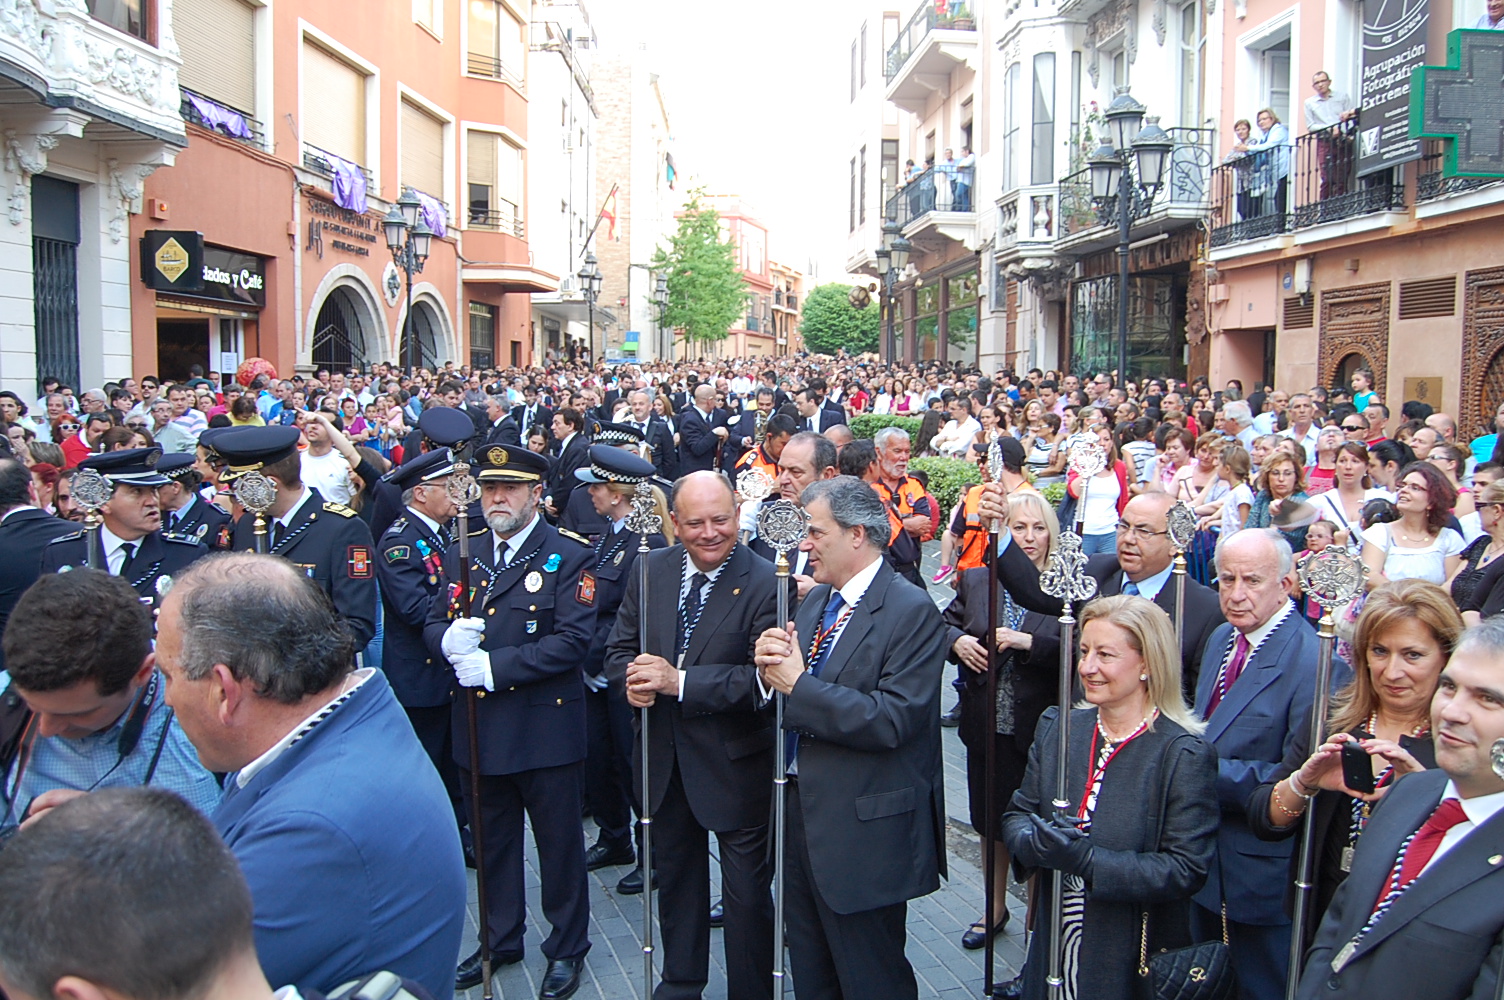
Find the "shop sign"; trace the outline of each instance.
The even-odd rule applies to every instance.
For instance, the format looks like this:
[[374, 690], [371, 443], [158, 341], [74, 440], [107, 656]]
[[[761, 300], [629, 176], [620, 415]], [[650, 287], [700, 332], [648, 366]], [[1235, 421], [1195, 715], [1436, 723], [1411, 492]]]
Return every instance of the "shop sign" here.
[[265, 260], [260, 257], [207, 245], [204, 249], [202, 297], [261, 308], [265, 306]]
[[141, 275], [143, 283], [153, 290], [180, 293], [197, 293], [203, 289], [202, 274], [204, 255], [203, 234], [192, 231], [148, 230], [142, 237], [140, 246], [141, 256]]

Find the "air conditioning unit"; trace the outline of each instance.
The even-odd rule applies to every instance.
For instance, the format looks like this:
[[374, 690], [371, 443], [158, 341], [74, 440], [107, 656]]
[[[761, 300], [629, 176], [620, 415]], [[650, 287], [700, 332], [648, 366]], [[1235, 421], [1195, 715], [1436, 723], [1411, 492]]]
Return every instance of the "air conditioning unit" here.
[[572, 294], [575, 290], [575, 280], [573, 275], [566, 275], [560, 280], [559, 291], [562, 294]]

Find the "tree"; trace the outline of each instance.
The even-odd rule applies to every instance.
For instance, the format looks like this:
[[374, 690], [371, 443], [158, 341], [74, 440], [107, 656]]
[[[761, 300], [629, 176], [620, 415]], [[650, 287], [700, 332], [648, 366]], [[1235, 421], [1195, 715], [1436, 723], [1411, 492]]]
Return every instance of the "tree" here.
[[664, 315], [665, 325], [683, 333], [687, 344], [703, 345], [725, 340], [732, 325], [746, 312], [747, 295], [744, 280], [738, 268], [736, 246], [728, 239], [723, 239], [718, 212], [700, 205], [701, 190], [691, 192], [668, 248], [658, 247], [651, 262], [652, 269], [667, 276], [668, 303]]
[[800, 328], [806, 348], [814, 353], [833, 354], [843, 348], [850, 354], [877, 351], [879, 343], [880, 325], [879, 307], [874, 303], [861, 310], [854, 309], [848, 298], [852, 286], [839, 283], [828, 283], [816, 287], [805, 297]]

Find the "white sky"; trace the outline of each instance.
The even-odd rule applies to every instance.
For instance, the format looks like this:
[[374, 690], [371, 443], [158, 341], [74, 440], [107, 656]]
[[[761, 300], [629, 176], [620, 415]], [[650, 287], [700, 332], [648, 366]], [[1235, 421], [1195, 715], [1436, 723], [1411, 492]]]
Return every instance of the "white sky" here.
[[817, 260], [822, 281], [842, 280], [844, 272], [848, 181], [843, 137], [848, 129], [848, 74], [851, 43], [867, 5], [858, 0], [712, 0], [697, 4], [659, 0], [585, 0], [604, 53], [624, 51], [646, 41], [666, 95], [675, 142], [675, 161], [682, 174], [714, 194], [739, 194], [769, 229], [769, 257], [801, 270]]

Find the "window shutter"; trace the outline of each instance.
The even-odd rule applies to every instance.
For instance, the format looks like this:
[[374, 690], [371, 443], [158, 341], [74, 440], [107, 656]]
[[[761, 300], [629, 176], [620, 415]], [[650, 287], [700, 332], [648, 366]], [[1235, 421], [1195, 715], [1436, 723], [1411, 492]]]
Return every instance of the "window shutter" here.
[[255, 84], [254, 9], [242, 0], [177, 0], [174, 6], [173, 26], [183, 59], [179, 77], [182, 86], [249, 115], [255, 112]]
[[1431, 317], [1446, 317], [1455, 315], [1457, 281], [1455, 275], [1439, 278], [1401, 282], [1399, 296], [1399, 319], [1404, 320]]
[[494, 134], [476, 131], [467, 132], [467, 178], [469, 183], [483, 185], [494, 188], [496, 184], [496, 150], [497, 138]]
[[365, 76], [353, 67], [314, 44], [305, 42], [303, 50], [303, 140], [313, 145], [357, 164], [365, 165]]
[[415, 188], [437, 199], [442, 199], [444, 190], [443, 165], [443, 124], [412, 103], [404, 100], [401, 105], [401, 184]]

